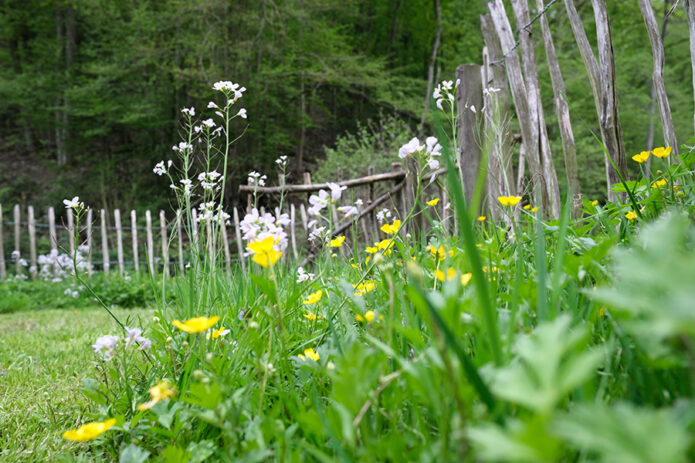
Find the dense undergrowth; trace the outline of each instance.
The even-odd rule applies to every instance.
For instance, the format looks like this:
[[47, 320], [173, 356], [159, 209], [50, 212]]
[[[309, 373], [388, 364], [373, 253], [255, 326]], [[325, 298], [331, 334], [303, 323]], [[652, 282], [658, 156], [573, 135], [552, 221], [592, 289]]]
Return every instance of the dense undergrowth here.
[[[424, 145], [410, 141], [399, 153], [416, 161], [421, 172], [434, 166], [438, 153], [449, 168], [445, 185], [454, 210], [441, 220], [433, 196], [418, 189], [415, 196], [423, 205], [385, 223], [380, 242], [366, 248], [342, 239], [326, 239], [333, 215], [325, 214], [341, 192], [316, 196], [312, 203], [317, 221], [314, 234], [319, 250], [311, 268], [297, 274], [296, 263], [283, 254], [281, 216], [265, 224], [259, 215], [246, 223], [273, 228], [246, 230], [254, 265], [246, 273], [237, 268], [230, 277], [218, 269], [205, 244], [192, 250], [194, 266], [179, 280], [162, 280], [157, 288], [154, 324], [144, 333], [128, 328], [122, 337], [96, 341], [98, 376], [85, 381], [83, 391], [95, 404], [88, 427], [66, 433], [67, 438], [92, 442], [87, 449], [76, 443], [76, 453], [118, 461], [356, 461], [683, 462], [695, 459], [693, 389], [695, 385], [695, 250], [693, 154], [685, 147], [679, 159], [655, 159], [652, 178], [615, 186], [621, 193], [618, 204], [584, 201], [582, 218], [572, 221], [568, 204], [559, 220], [547, 220], [528, 198], [508, 197], [489, 207], [500, 208], [508, 223], [472, 214], [463, 197], [457, 167], [430, 138]], [[201, 181], [201, 215], [206, 214], [213, 239], [224, 208], [208, 163]], [[241, 95], [231, 83], [220, 83], [227, 100], [217, 109], [227, 131], [231, 107]], [[171, 180], [182, 207], [190, 212], [192, 192], [186, 182]], [[190, 139], [178, 147], [187, 167]], [[428, 226], [418, 233], [413, 226], [421, 217]]]

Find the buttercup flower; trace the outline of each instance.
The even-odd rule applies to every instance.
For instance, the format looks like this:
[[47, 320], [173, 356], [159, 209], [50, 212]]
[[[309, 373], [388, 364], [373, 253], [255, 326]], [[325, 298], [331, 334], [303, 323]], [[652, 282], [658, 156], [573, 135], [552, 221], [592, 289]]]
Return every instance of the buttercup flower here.
[[313, 362], [317, 362], [320, 358], [319, 353], [315, 352], [313, 348], [309, 348], [309, 349], [304, 350], [304, 355], [300, 354], [298, 356], [301, 360], [305, 360], [309, 359], [315, 361]]
[[480, 222], [482, 222], [486, 220], [486, 216], [480, 216], [476, 218], [478, 219], [477, 220]]
[[370, 323], [374, 320], [375, 316], [375, 312], [372, 310], [368, 310], [364, 315], [358, 314], [357, 313], [355, 317], [358, 322], [365, 322]]
[[461, 275], [461, 283], [463, 286], [467, 286], [470, 281], [472, 277], [472, 273], [465, 273]]
[[323, 292], [321, 289], [316, 292], [308, 295], [307, 298], [303, 302], [304, 305], [314, 304], [321, 300]]
[[638, 217], [636, 212], [635, 211], [631, 211], [626, 214], [625, 215], [626, 218], [631, 221], [635, 220]]
[[87, 423], [75, 430], [68, 430], [63, 433], [63, 438], [65, 439], [82, 442], [87, 442], [99, 436], [116, 424], [116, 419], [112, 418], [102, 422], [93, 422]]
[[137, 406], [138, 410], [148, 410], [152, 408], [155, 404], [161, 401], [175, 396], [176, 391], [169, 382], [165, 381], [159, 381], [148, 390], [152, 399], [148, 401]]
[[521, 200], [521, 196], [500, 196], [499, 195], [498, 200], [502, 206], [515, 206]]
[[661, 179], [659, 180], [658, 180], [653, 183], [652, 184], [652, 188], [660, 188], [666, 186], [667, 182], [665, 179]]
[[200, 317], [192, 318], [183, 322], [175, 320], [171, 323], [178, 329], [187, 333], [192, 334], [199, 333], [205, 331], [216, 324], [220, 318], [219, 316], [207, 317], [202, 316]]
[[342, 246], [344, 242], [346, 237], [345, 236], [341, 236], [334, 239], [329, 242], [329, 247], [336, 248], [338, 248]]
[[224, 326], [223, 326], [218, 329], [213, 329], [212, 333], [208, 332], [206, 335], [206, 339], [216, 339], [220, 337], [224, 337], [225, 335], [229, 334], [230, 330], [225, 328]]
[[456, 270], [452, 268], [447, 269], [446, 277], [443, 271], [438, 269], [435, 272], [435, 276], [438, 280], [442, 282], [452, 280], [456, 275]]
[[354, 295], [359, 297], [373, 290], [374, 290], [376, 285], [374, 281], [366, 281], [357, 285], [353, 285], [353, 288], [358, 290], [354, 292]]
[[672, 150], [673, 149], [669, 146], [670, 147], [661, 147], [655, 148], [652, 152], [655, 156], [661, 158], [665, 158], [669, 156]]
[[274, 249], [275, 240], [270, 236], [260, 241], [255, 241], [247, 245], [250, 252], [253, 253], [253, 261], [265, 268], [269, 266], [273, 266], [283, 254], [282, 252]]
[[439, 201], [439, 198], [435, 198], [431, 200], [426, 202], [427, 205], [433, 207], [437, 205]]
[[396, 220], [391, 224], [384, 224], [380, 229], [384, 232], [389, 235], [392, 235], [396, 233], [399, 229], [401, 225], [401, 221], [400, 220]]
[[643, 163], [647, 161], [649, 157], [650, 153], [649, 151], [642, 151], [642, 152], [633, 156], [632, 157], [633, 160], [639, 163]]

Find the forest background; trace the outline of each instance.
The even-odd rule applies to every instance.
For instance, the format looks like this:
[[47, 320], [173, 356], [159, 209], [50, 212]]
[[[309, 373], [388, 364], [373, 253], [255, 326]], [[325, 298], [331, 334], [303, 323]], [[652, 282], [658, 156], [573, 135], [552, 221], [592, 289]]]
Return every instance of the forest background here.
[[[243, 103], [249, 119], [235, 119], [236, 131], [245, 135], [232, 148], [230, 201], [237, 202], [236, 187], [251, 169], [267, 173], [274, 184], [274, 160], [282, 155], [290, 156], [290, 181], [301, 181], [302, 171], [312, 171], [317, 179], [334, 178], [339, 165], [345, 178], [366, 174], [368, 164], [387, 172], [399, 146], [415, 135], [422, 117], [431, 124], [429, 111], [423, 111], [430, 62], [438, 24], [434, 0], [253, 0], [249, 1], [189, 0], [5, 0], [0, 3], [0, 202], [60, 206], [62, 199], [78, 195], [95, 208], [166, 208], [169, 203], [166, 180], [151, 174], [155, 162], [172, 158], [171, 146], [179, 141], [180, 108], [194, 106], [199, 115], [214, 96], [211, 83], [228, 79], [247, 87]], [[664, 144], [651, 90], [652, 56], [648, 38], [637, 0], [610, 0], [608, 4], [616, 62], [621, 120], [628, 156], [650, 147]], [[565, 81], [575, 134], [582, 192], [590, 199], [605, 198], [605, 173], [602, 149], [593, 134], [598, 134], [598, 122], [586, 74], [561, 1], [547, 11]], [[486, 12], [485, 0], [441, 0], [441, 41], [435, 61], [435, 81], [453, 79], [458, 64], [480, 63], [483, 43], [478, 16]], [[665, 79], [679, 142], [692, 137], [692, 87], [687, 26], [683, 8], [679, 6], [668, 17], [665, 38]], [[542, 42], [538, 41], [538, 57], [547, 124], [560, 181], [565, 181], [561, 144], [552, 106], [552, 95]], [[577, 1], [591, 44], [596, 38], [590, 1]], [[651, 2], [662, 23], [674, 0]]]

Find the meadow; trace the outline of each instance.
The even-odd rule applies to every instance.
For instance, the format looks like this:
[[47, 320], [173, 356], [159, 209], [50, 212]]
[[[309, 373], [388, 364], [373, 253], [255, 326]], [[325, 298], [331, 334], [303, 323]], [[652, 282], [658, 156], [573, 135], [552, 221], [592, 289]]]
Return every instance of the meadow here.
[[[633, 155], [643, 177], [615, 185], [616, 203], [583, 199], [579, 218], [571, 218], [572, 200], [565, 201], [559, 219], [549, 218], [532, 194], [496, 197], [496, 203], [481, 206], [481, 194], [465, 199], [460, 165], [449, 153], [456, 152], [455, 115], [441, 123], [439, 137], [413, 138], [392, 156], [414, 163], [414, 200], [407, 211], [381, 211], [380, 241], [365, 244], [331, 233], [337, 226], [333, 209], [350, 221], [363, 205], [343, 197], [340, 185], [334, 183], [309, 199], [314, 259], [299, 263], [288, 256], [284, 215], [259, 212], [258, 195], [242, 224], [250, 265], [245, 272], [236, 266], [229, 277], [220, 266], [220, 224], [225, 222], [225, 174], [234, 140], [229, 121], [247, 114], [236, 105], [246, 89], [226, 80], [213, 85], [220, 98], [207, 105], [215, 115], [208, 119], [185, 107], [184, 139], [174, 146], [174, 161], [156, 164], [154, 174], [171, 178], [171, 192], [186, 217], [186, 234], [192, 238], [192, 210], [197, 207], [199, 232], [190, 242], [190, 268], [176, 278], [152, 277], [140, 301], [153, 307], [150, 311], [114, 309], [103, 288], [85, 278], [75, 264], [73, 276], [79, 284], [93, 289], [97, 310], [26, 311], [3, 315], [0, 384], [2, 388], [0, 456], [3, 461], [115, 461], [122, 462], [283, 461], [336, 461], [685, 462], [694, 460], [695, 306], [694, 146], [684, 145], [677, 159], [667, 146]], [[443, 199], [420, 187], [423, 176], [441, 166], [447, 169], [438, 179], [451, 206], [441, 217], [437, 206]], [[75, 198], [64, 201], [80, 222], [88, 205]], [[263, 175], [253, 172], [248, 181], [261, 185]], [[645, 168], [648, 157], [653, 158], [649, 179]], [[287, 159], [279, 158], [278, 169], [283, 174]]]

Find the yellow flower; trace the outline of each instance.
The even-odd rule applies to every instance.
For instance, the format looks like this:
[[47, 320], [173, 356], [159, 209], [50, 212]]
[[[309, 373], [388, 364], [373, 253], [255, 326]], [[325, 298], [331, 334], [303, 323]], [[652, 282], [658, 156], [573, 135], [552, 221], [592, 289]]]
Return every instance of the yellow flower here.
[[248, 248], [253, 254], [252, 260], [263, 267], [273, 266], [282, 255], [283, 253], [274, 249], [273, 247], [275, 243], [273, 237], [268, 237], [260, 241], [255, 241], [248, 244]]
[[346, 237], [345, 236], [341, 236], [334, 239], [329, 242], [329, 247], [336, 248], [338, 248], [342, 246], [344, 241]]
[[500, 196], [499, 195], [498, 200], [502, 206], [515, 206], [522, 198], [519, 196]]
[[[437, 258], [441, 260], [445, 259], [447, 255], [447, 251], [442, 244], [438, 249], [433, 246], [429, 245], [425, 249], [430, 252], [433, 256], [433, 257]], [[454, 253], [453, 249], [448, 251], [449, 256], [453, 257]]]
[[375, 316], [375, 312], [372, 310], [368, 310], [364, 315], [364, 316], [360, 314], [356, 314], [356, 320], [359, 322], [364, 322], [371, 323], [373, 320]]
[[370, 246], [366, 247], [365, 251], [370, 254], [374, 254], [378, 252], [378, 248], [376, 246], [374, 247], [368, 247]]
[[314, 304], [318, 302], [322, 298], [323, 290], [319, 290], [316, 292], [308, 295], [306, 300], [303, 301], [303, 304], [307, 305], [310, 304]]
[[635, 211], [629, 211], [625, 216], [628, 220], [632, 221], [636, 219], [637, 217], [637, 215]]
[[366, 281], [357, 285], [353, 285], [353, 288], [357, 290], [354, 294], [356, 296], [361, 296], [375, 289], [375, 282], [373, 281]]
[[652, 184], [652, 188], [660, 188], [666, 186], [667, 182], [665, 179], [661, 179], [656, 181]]
[[633, 156], [632, 157], [633, 160], [639, 163], [643, 163], [647, 161], [649, 157], [650, 153], [649, 151], [642, 151], [642, 152]]
[[426, 202], [427, 205], [433, 207], [437, 205], [439, 201], [439, 198], [435, 198], [431, 200]]
[[[482, 268], [483, 272], [487, 273], [489, 270], [490, 269], [486, 266], [483, 266]], [[491, 272], [498, 272], [499, 270], [499, 268], [495, 266], [493, 266], [491, 270], [493, 271]]]
[[461, 283], [463, 286], [467, 286], [470, 281], [472, 277], [472, 273], [466, 273], [461, 275]]
[[[449, 268], [448, 270], [447, 268], [446, 281], [451, 280], [456, 276], [456, 272], [454, 268]], [[435, 272], [435, 277], [440, 281], [445, 281], [445, 275], [443, 271], [438, 269]]]
[[477, 242], [476, 247], [481, 248], [483, 247], [483, 244], [479, 243], [478, 244]]
[[598, 200], [595, 200], [591, 202], [591, 204], [592, 206], [596, 206], [598, 204]]
[[381, 228], [382, 231], [389, 235], [392, 235], [396, 233], [399, 229], [401, 224], [401, 220], [396, 220], [391, 224], [384, 224]]
[[309, 359], [315, 361], [313, 362], [317, 362], [320, 358], [319, 353], [315, 352], [313, 348], [309, 348], [309, 349], [304, 350], [304, 355], [300, 354], [298, 356], [301, 360], [305, 360]]
[[176, 393], [176, 391], [169, 382], [165, 381], [158, 381], [155, 385], [150, 388], [149, 391], [151, 398], [152, 399], [142, 404], [138, 405], [138, 410], [146, 410], [150, 409], [157, 403], [163, 400], [173, 397]]
[[392, 251], [391, 249], [394, 245], [394, 241], [388, 238], [383, 240], [378, 243], [376, 243], [376, 246], [378, 250], [385, 250], [383, 254], [386, 256], [390, 255]]
[[87, 442], [99, 436], [116, 424], [116, 419], [112, 418], [102, 422], [93, 422], [87, 423], [75, 430], [68, 430], [63, 433], [63, 438], [65, 439], [82, 442]]
[[480, 216], [476, 219], [480, 222], [482, 222], [486, 220], [486, 216]]
[[665, 158], [669, 156], [672, 150], [673, 149], [669, 146], [670, 147], [661, 147], [655, 148], [652, 152], [655, 156], [661, 158]]
[[200, 317], [192, 318], [182, 323], [180, 320], [175, 320], [171, 323], [178, 329], [191, 334], [198, 333], [205, 331], [214, 325], [218, 322], [220, 318], [219, 316], [207, 317], [202, 316]]
[[529, 210], [531, 206], [529, 205], [531, 204], [528, 204], [524, 206], [523, 209], [528, 210]]
[[216, 339], [220, 337], [224, 337], [230, 331], [223, 326], [218, 329], [214, 329], [211, 334], [209, 331], [206, 335], [206, 339]]
[[313, 313], [307, 313], [303, 315], [304, 317], [311, 321], [313, 321], [317, 320], [318, 317]]
[[537, 212], [538, 208], [539, 207], [533, 207], [531, 210], [532, 214], [533, 213]]

